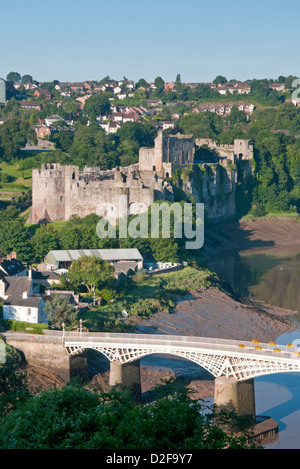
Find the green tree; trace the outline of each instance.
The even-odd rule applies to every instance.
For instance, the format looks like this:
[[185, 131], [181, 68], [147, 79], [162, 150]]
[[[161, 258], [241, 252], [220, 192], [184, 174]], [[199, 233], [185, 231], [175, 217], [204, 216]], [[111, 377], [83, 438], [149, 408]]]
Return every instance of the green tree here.
[[19, 211], [13, 207], [10, 207], [5, 210], [0, 211], [0, 252], [5, 255], [9, 254], [13, 251], [17, 251], [18, 258], [22, 261], [29, 262], [33, 260], [33, 255], [31, 245], [31, 237], [29, 231], [24, 222], [19, 216]]
[[121, 127], [116, 133], [116, 136], [122, 144], [125, 140], [126, 141], [136, 142], [140, 148], [145, 146], [152, 147], [154, 144], [154, 140], [157, 134], [157, 130], [154, 125], [150, 123], [134, 122], [125, 122]]
[[3, 155], [3, 160], [7, 161], [14, 157], [19, 150], [24, 147], [26, 143], [29, 136], [29, 122], [25, 120], [17, 118], [12, 118], [2, 124], [0, 130], [0, 147], [2, 147]]
[[19, 83], [21, 80], [21, 75], [17, 72], [12, 72], [8, 73], [8, 74], [6, 78], [6, 80], [14, 83]]
[[64, 298], [57, 293], [52, 300], [46, 300], [45, 312], [47, 313], [47, 318], [52, 328], [58, 329], [62, 329], [62, 325], [63, 323], [67, 326], [74, 324], [78, 317], [78, 311]]
[[[27, 374], [20, 369], [21, 365], [21, 358], [16, 349], [10, 346], [5, 343], [5, 360], [3, 364], [0, 360], [0, 418], [11, 412], [24, 402], [30, 395], [26, 388], [28, 381]], [[4, 340], [0, 335], [0, 341], [4, 341]]]
[[59, 249], [60, 245], [60, 239], [57, 230], [51, 225], [41, 225], [36, 231], [34, 235], [31, 239], [31, 241], [33, 248], [35, 260], [38, 262], [42, 261], [50, 250]]
[[64, 131], [62, 130], [55, 134], [51, 137], [51, 140], [55, 142], [55, 147], [67, 153], [70, 149], [73, 143], [74, 138], [74, 134], [72, 132], [68, 131]]
[[114, 268], [111, 264], [93, 256], [83, 256], [74, 261], [68, 272], [68, 276], [71, 282], [76, 282], [79, 284], [84, 284], [90, 294], [96, 288], [100, 290], [104, 287], [107, 282], [113, 278]]
[[178, 262], [179, 258], [178, 253], [179, 248], [177, 243], [173, 239], [163, 238], [156, 239], [151, 239], [150, 244], [152, 250], [152, 254], [154, 259], [159, 262]]
[[23, 75], [21, 81], [22, 84], [29, 84], [33, 83], [33, 78], [32, 76], [27, 74], [28, 75]]
[[98, 394], [79, 387], [65, 386], [64, 388], [45, 391], [27, 401], [22, 407], [9, 415], [4, 419], [0, 428], [0, 449], [88, 449], [109, 450], [149, 449], [160, 451], [175, 451], [191, 449], [251, 449], [259, 447], [254, 443], [249, 443], [246, 436], [234, 436], [222, 429], [222, 424], [227, 415], [213, 416], [213, 412], [204, 411], [203, 404], [193, 399], [184, 391], [178, 392], [169, 397], [162, 397], [153, 403], [136, 406], [128, 393], [114, 391]]
[[103, 129], [98, 124], [94, 124], [89, 126], [80, 126], [75, 133], [72, 145], [69, 150], [69, 153], [72, 159], [73, 164], [77, 164], [81, 167], [86, 165], [91, 166], [99, 166], [103, 169], [110, 169], [116, 166], [117, 160], [116, 156], [113, 152], [114, 147], [113, 143]]
[[175, 82], [175, 91], [176, 93], [180, 93], [181, 91], [182, 86], [181, 75], [179, 74], [177, 74]]
[[224, 84], [228, 82], [227, 78], [225, 76], [219, 75], [213, 80], [213, 83], [217, 85], [222, 84]]
[[138, 80], [135, 84], [135, 88], [137, 89], [141, 87], [146, 88], [150, 87], [149, 86], [149, 83], [144, 79], [142, 78]]
[[165, 81], [161, 78], [163, 77], [157, 76], [154, 81], [155, 89], [155, 95], [158, 97], [162, 96], [164, 89]]
[[90, 115], [93, 110], [97, 117], [98, 116], [103, 116], [107, 114], [105, 113], [108, 113], [110, 109], [110, 104], [107, 96], [99, 94], [96, 94], [87, 99], [84, 106], [83, 111], [85, 115], [90, 116]]

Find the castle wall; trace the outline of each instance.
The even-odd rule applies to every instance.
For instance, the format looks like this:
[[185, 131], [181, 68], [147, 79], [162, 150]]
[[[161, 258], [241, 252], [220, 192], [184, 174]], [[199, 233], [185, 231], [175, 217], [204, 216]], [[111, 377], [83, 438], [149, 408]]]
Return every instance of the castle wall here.
[[48, 164], [37, 170], [33, 170], [33, 200], [31, 212], [28, 223], [38, 223], [43, 220], [50, 221], [61, 221], [68, 220], [73, 214], [83, 218], [92, 212], [111, 221], [113, 221], [130, 214], [139, 214], [144, 212], [155, 200], [168, 198], [172, 200], [172, 191], [165, 182], [152, 171], [145, 172], [137, 170], [138, 164], [125, 168], [118, 168], [108, 171], [102, 171], [89, 168], [81, 173], [76, 165], [62, 166], [58, 164]]
[[[141, 171], [155, 171], [159, 173], [166, 173], [170, 176], [172, 173], [173, 166], [182, 166], [193, 163], [194, 155], [194, 141], [190, 138], [176, 136], [164, 137], [162, 131], [159, 131], [155, 141], [154, 148], [141, 148], [139, 154], [139, 167]], [[165, 168], [168, 168], [166, 172]]]
[[216, 151], [221, 158], [226, 158], [234, 163], [239, 160], [249, 160], [253, 158], [253, 145], [250, 145], [250, 141], [246, 139], [235, 139], [233, 145], [221, 145], [217, 142], [210, 139], [200, 138], [195, 139], [195, 144], [199, 147], [206, 145], [211, 149]]

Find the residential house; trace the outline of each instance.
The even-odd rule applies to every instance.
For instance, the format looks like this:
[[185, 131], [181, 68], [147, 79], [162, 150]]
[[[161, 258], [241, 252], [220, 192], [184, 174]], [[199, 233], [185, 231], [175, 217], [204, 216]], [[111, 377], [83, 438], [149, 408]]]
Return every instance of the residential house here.
[[5, 276], [4, 278], [0, 278], [0, 295], [3, 301], [3, 319], [9, 319], [31, 323], [47, 323], [47, 316], [44, 310], [45, 306], [45, 302], [40, 293], [40, 286], [33, 281], [32, 272], [30, 269], [28, 276]]
[[195, 108], [194, 108], [192, 112], [194, 113], [211, 112], [218, 114], [216, 115], [226, 116], [230, 115], [231, 111], [234, 106], [239, 108], [237, 109], [244, 112], [247, 114], [252, 114], [255, 108], [253, 104], [247, 103], [226, 103], [222, 104], [216, 103], [207, 103], [205, 104], [199, 105]]
[[66, 121], [60, 116], [55, 114], [53, 115], [52, 115], [44, 119], [45, 125], [48, 126], [52, 125], [55, 122], [62, 121]]
[[45, 293], [44, 300], [46, 304], [49, 301], [51, 301], [57, 296], [66, 300], [68, 304], [72, 304], [75, 308], [79, 303], [79, 297], [80, 295], [74, 293], [74, 291], [53, 290], [47, 289]]
[[269, 87], [272, 90], [276, 90], [278, 92], [285, 92], [285, 84], [283, 83], [272, 83], [274, 84], [270, 84]]
[[38, 102], [34, 101], [19, 101], [19, 106], [24, 109], [27, 110], [40, 110], [42, 109], [42, 105]]
[[50, 136], [51, 135], [51, 131], [50, 127], [43, 125], [36, 125], [35, 124], [34, 129], [36, 133], [38, 138], [44, 139]]
[[44, 309], [45, 307], [45, 300], [41, 297], [28, 297], [25, 292], [23, 297], [13, 295], [7, 298], [3, 304], [3, 319], [8, 319], [25, 322], [32, 323], [40, 323], [47, 324], [47, 314]]
[[176, 126], [175, 125], [173, 122], [169, 121], [164, 121], [163, 124], [163, 130], [166, 130], [170, 128], [172, 129]]
[[122, 87], [118, 86], [116, 86], [113, 90], [114, 94], [120, 94], [122, 90]]
[[243, 82], [237, 82], [239, 83], [230, 84], [230, 85], [228, 88], [229, 93], [234, 94], [249, 94], [251, 91], [251, 86]]
[[160, 99], [147, 99], [146, 101], [149, 106], [153, 107], [162, 106], [162, 100]]
[[34, 93], [34, 97], [35, 95], [37, 98], [41, 97], [47, 99], [51, 99], [52, 97], [51, 92], [49, 90], [45, 89], [36, 89]]
[[17, 259], [17, 255], [16, 252], [12, 252], [9, 256], [8, 254], [4, 260], [4, 258], [0, 260], [0, 273], [1, 273], [6, 276], [26, 276], [27, 274], [27, 268], [21, 261]]
[[165, 83], [164, 87], [164, 91], [174, 91], [175, 89], [175, 83], [173, 82], [167, 82], [169, 83]]
[[108, 133], [111, 134], [113, 134], [117, 132], [117, 130], [122, 126], [119, 123], [115, 122], [111, 122], [109, 125]]
[[138, 116], [136, 113], [133, 112], [129, 112], [123, 115], [123, 123], [128, 122], [135, 122], [137, 120]]
[[226, 95], [227, 94], [228, 86], [222, 85], [218, 85], [217, 87], [217, 91], [222, 95]]

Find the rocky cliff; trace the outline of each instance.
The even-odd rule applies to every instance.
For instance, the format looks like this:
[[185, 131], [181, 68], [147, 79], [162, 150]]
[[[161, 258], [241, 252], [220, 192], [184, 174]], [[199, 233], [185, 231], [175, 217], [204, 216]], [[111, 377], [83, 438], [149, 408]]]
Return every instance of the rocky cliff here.
[[234, 166], [224, 166], [218, 163], [196, 164], [176, 171], [172, 177], [172, 184], [176, 201], [184, 200], [195, 203], [204, 203], [204, 207], [208, 218], [212, 221], [224, 221], [232, 219], [236, 216], [236, 204], [235, 199], [237, 183], [237, 171]]

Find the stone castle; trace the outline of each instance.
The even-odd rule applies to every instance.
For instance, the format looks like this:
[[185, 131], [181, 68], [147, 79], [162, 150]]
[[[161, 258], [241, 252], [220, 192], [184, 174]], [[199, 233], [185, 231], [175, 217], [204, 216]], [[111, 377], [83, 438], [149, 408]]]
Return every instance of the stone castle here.
[[[164, 136], [161, 130], [155, 140], [154, 148], [141, 148], [139, 152], [139, 163], [126, 167], [118, 167], [111, 170], [101, 170], [97, 168], [84, 168], [81, 172], [78, 166], [73, 165], [47, 164], [38, 169], [34, 169], [32, 173], [32, 207], [28, 222], [36, 224], [43, 222], [66, 221], [73, 215], [84, 217], [90, 214], [94, 213], [111, 221], [130, 215], [137, 215], [145, 211], [155, 201], [164, 200], [172, 202], [174, 198], [173, 188], [167, 179], [172, 176], [175, 170], [192, 165], [194, 160], [195, 144], [200, 145], [189, 136], [178, 135], [168, 137]], [[249, 146], [249, 141], [238, 141], [244, 142], [243, 151]], [[209, 144], [206, 140], [201, 144]]]

